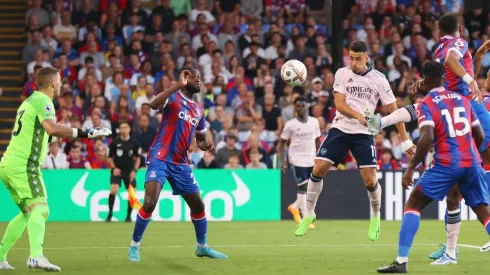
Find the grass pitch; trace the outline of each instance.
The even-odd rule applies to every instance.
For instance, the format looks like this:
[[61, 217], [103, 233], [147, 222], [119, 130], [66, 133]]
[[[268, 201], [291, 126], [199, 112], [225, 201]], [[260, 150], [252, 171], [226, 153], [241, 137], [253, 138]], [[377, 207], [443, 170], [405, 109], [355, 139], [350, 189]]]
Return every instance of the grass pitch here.
[[[382, 222], [381, 237], [373, 243], [368, 238], [368, 221], [316, 221], [317, 229], [310, 229], [305, 237], [295, 237], [293, 233], [296, 224], [290, 221], [279, 222], [209, 222], [208, 244], [228, 255], [230, 259], [224, 260], [201, 259], [194, 256], [195, 238], [192, 223], [151, 222], [142, 241], [141, 255], [142, 261], [138, 263], [127, 262], [127, 253], [134, 224], [118, 223], [48, 223], [45, 244], [45, 255], [55, 264], [61, 266], [63, 274], [103, 275], [198, 274], [339, 274], [375, 274], [378, 267], [389, 263], [396, 258], [397, 249], [399, 222]], [[445, 266], [431, 266], [427, 255], [437, 249], [437, 244], [445, 241], [444, 222], [422, 220], [420, 229], [412, 249], [409, 265], [409, 274], [487, 274], [490, 267], [490, 253], [480, 253], [476, 247], [485, 244], [489, 239], [480, 223], [472, 221], [463, 221], [460, 237], [460, 252], [457, 265]], [[9, 255], [9, 262], [17, 269], [10, 272], [4, 271], [0, 274], [31, 274], [40, 272], [28, 270], [25, 266], [29, 252], [26, 232]], [[4, 232], [6, 224], [2, 223], [0, 227], [0, 235]]]

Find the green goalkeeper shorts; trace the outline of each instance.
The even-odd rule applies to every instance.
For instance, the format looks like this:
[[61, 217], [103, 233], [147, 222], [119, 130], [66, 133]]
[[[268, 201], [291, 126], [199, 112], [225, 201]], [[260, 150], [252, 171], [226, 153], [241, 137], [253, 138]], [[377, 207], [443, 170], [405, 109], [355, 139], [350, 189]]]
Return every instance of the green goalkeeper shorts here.
[[33, 166], [23, 167], [0, 166], [0, 179], [10, 193], [15, 204], [19, 207], [22, 212], [29, 212], [26, 200], [29, 200], [32, 204], [33, 200], [41, 202], [42, 201], [46, 202], [46, 190], [40, 169], [41, 168]]

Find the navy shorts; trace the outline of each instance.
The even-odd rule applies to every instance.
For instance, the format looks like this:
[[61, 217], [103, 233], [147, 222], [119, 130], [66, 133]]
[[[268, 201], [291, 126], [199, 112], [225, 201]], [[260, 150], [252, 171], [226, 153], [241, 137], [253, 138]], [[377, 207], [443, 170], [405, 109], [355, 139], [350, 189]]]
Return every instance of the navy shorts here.
[[293, 172], [297, 182], [297, 186], [302, 185], [308, 182], [308, 178], [309, 179], [313, 169], [313, 167], [305, 167], [293, 166]]
[[376, 148], [374, 145], [374, 138], [372, 135], [362, 134], [348, 134], [343, 132], [336, 128], [331, 128], [326, 138], [321, 145], [318, 151], [316, 159], [326, 160], [336, 166], [344, 160], [348, 151], [350, 150], [356, 160], [357, 164], [359, 168], [374, 167], [378, 168], [376, 152]]
[[179, 165], [159, 160], [155, 158], [148, 165], [148, 166], [145, 178], [145, 183], [151, 181], [157, 181], [163, 186], [167, 180], [171, 186], [173, 191], [173, 195], [181, 195], [195, 193], [200, 191], [199, 186], [195, 178], [189, 165]]
[[466, 205], [473, 207], [482, 204], [489, 205], [489, 192], [486, 180], [486, 176], [482, 167], [456, 168], [449, 168], [436, 163], [433, 167], [425, 171], [416, 184], [416, 188], [419, 188], [423, 194], [434, 200], [442, 201], [455, 184], [459, 184], [459, 188], [462, 195], [465, 200]]

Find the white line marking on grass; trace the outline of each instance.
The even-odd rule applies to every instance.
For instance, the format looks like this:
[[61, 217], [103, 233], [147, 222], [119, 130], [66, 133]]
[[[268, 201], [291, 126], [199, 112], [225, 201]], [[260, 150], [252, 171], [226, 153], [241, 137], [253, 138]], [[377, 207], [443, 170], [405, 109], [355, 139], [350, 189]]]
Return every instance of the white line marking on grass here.
[[482, 246], [477, 246], [465, 244], [457, 244], [457, 246], [463, 247], [476, 249], [480, 249], [481, 247]]
[[[248, 248], [271, 247], [332, 247], [367, 247], [365, 248], [374, 247], [396, 247], [398, 244], [286, 244], [282, 245], [274, 244], [258, 244], [256, 245], [216, 245], [211, 247], [220, 248]], [[95, 246], [91, 247], [87, 246], [88, 247], [69, 247], [43, 248], [46, 250], [77, 250], [100, 249], [126, 249], [130, 246]], [[154, 249], [177, 248], [193, 248], [196, 246], [174, 245], [170, 245], [166, 246], [142, 246], [141, 249]], [[436, 246], [439, 244], [415, 244], [415, 246]], [[27, 250], [30, 248], [14, 248], [11, 250]], [[461, 245], [462, 246], [473, 248], [480, 248], [475, 246]]]

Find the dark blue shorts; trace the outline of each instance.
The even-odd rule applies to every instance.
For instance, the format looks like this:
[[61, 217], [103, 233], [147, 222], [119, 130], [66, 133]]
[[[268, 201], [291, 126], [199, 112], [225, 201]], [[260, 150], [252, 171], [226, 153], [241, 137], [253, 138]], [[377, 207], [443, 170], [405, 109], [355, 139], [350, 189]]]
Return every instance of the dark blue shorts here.
[[455, 184], [459, 184], [459, 189], [467, 205], [471, 207], [477, 206], [483, 203], [484, 204], [489, 205], [489, 192], [486, 180], [486, 176], [482, 167], [456, 168], [451, 168], [443, 166], [439, 164], [435, 164], [431, 169], [425, 171], [416, 184], [416, 187], [420, 189], [423, 193], [425, 195], [435, 200], [442, 201]]
[[359, 168], [374, 167], [378, 168], [377, 162], [376, 149], [374, 145], [374, 138], [372, 135], [362, 134], [347, 134], [336, 128], [331, 128], [328, 133], [328, 135], [319, 148], [316, 159], [326, 160], [336, 166], [344, 160], [348, 151], [350, 150], [356, 160], [357, 164]]
[[485, 139], [479, 149], [481, 153], [482, 152], [486, 149], [490, 147], [490, 115], [489, 111], [485, 108], [484, 104], [479, 103], [476, 101], [471, 101], [472, 108], [474, 109], [476, 115], [480, 122], [480, 124], [484, 132]]
[[163, 186], [167, 180], [171, 186], [173, 191], [173, 195], [181, 195], [195, 193], [200, 191], [199, 186], [195, 178], [189, 165], [179, 165], [159, 160], [155, 158], [148, 165], [146, 174], [145, 179], [145, 183], [151, 181], [157, 181]]
[[308, 178], [309, 179], [312, 172], [313, 167], [305, 167], [293, 166], [293, 172], [297, 182], [297, 186], [302, 185], [308, 182]]

